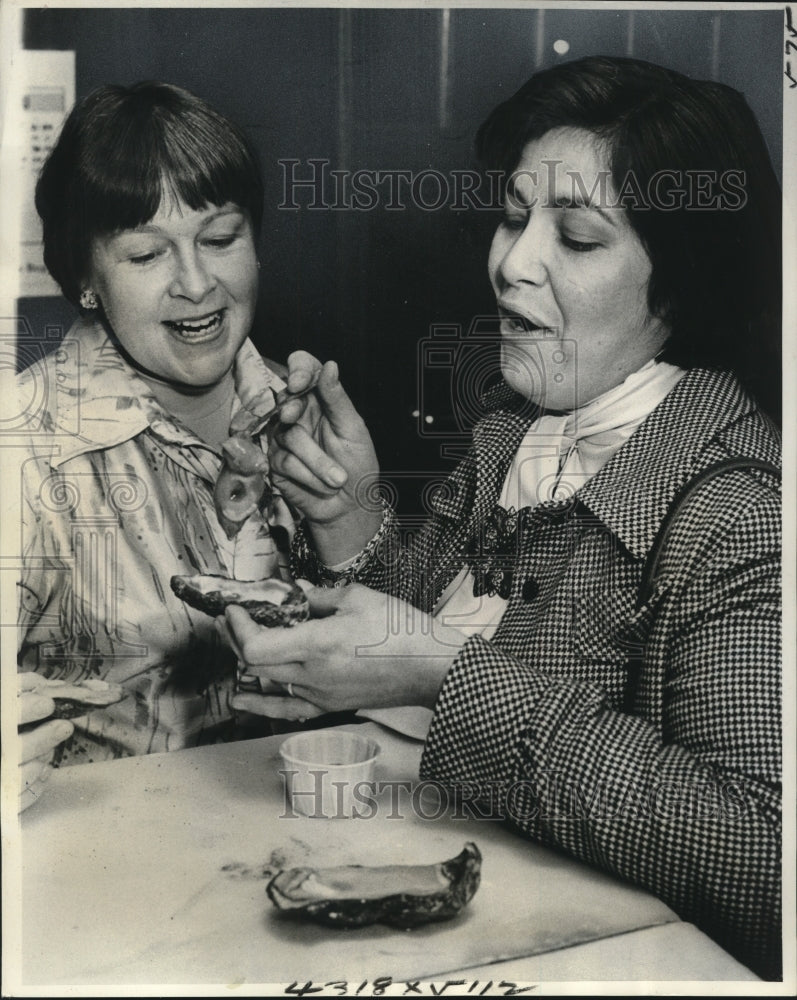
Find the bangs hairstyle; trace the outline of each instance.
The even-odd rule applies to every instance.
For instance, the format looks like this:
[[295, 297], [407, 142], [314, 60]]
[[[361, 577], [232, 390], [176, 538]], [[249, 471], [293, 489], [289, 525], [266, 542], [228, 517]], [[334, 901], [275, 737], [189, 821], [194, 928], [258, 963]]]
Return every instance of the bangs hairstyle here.
[[68, 300], [76, 305], [89, 268], [91, 245], [95, 237], [145, 224], [155, 215], [165, 195], [180, 200], [193, 210], [233, 203], [248, 212], [256, 237], [259, 233], [263, 209], [263, 183], [255, 154], [243, 131], [196, 96], [176, 86], [155, 82], [142, 82], [130, 87], [107, 85], [92, 92], [71, 111], [37, 182], [35, 204], [43, 224], [44, 262]]
[[[781, 387], [781, 193], [760, 128], [742, 94], [727, 85], [694, 80], [655, 64], [626, 58], [590, 57], [558, 65], [534, 75], [516, 94], [496, 108], [478, 130], [475, 148], [484, 167], [511, 176], [527, 143], [558, 127], [574, 127], [594, 134], [630, 222], [650, 257], [652, 270], [648, 291], [648, 310], [667, 324], [671, 333], [661, 357], [679, 366], [720, 368], [733, 371], [770, 415], [779, 420]], [[682, 191], [685, 195], [665, 206], [664, 201]]]

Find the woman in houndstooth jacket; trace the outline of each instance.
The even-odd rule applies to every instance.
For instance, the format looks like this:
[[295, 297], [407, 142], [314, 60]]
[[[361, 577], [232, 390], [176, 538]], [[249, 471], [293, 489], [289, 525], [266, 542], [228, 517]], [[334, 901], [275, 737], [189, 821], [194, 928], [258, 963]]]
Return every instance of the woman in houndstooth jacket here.
[[[357, 706], [422, 705], [432, 710], [421, 774], [474, 794], [533, 838], [648, 888], [764, 977], [780, 976], [780, 580], [778, 434], [770, 414], [778, 395], [779, 191], [755, 118], [738, 92], [630, 59], [589, 58], [539, 73], [491, 115], [477, 136], [484, 164], [505, 171], [504, 217], [494, 237], [488, 267], [499, 309], [502, 381], [489, 395], [468, 456], [432, 499], [429, 523], [411, 540], [402, 539], [393, 512], [361, 508], [354, 494], [376, 467], [370, 439], [328, 361], [308, 411], [297, 408], [272, 457], [275, 476], [306, 519], [294, 545], [294, 572], [318, 585], [309, 592], [315, 619], [284, 634], [256, 627], [240, 609], [229, 609], [225, 628], [252, 672], [273, 682], [269, 694], [241, 696], [249, 709], [290, 718]], [[703, 481], [672, 522], [651, 586], [642, 586], [663, 521], [683, 487], [721, 459], [758, 462]], [[291, 359], [290, 388], [300, 388], [318, 362], [301, 352]]]

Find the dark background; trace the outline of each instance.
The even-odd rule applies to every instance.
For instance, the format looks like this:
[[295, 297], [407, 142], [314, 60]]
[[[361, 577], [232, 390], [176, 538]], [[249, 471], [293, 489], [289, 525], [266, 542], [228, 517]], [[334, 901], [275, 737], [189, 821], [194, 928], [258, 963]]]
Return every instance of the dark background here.
[[[743, 91], [758, 117], [778, 172], [781, 168], [783, 13], [777, 10], [536, 10], [244, 9], [94, 9], [26, 10], [24, 36], [26, 48], [75, 49], [77, 99], [98, 85], [158, 78], [187, 87], [246, 128], [259, 151], [268, 192], [261, 245], [262, 283], [254, 340], [264, 355], [281, 361], [298, 346], [339, 362], [343, 379], [373, 433], [384, 469], [394, 473], [402, 509], [413, 509], [419, 484], [410, 473], [441, 470], [442, 443], [456, 441], [461, 420], [452, 414], [450, 383], [456, 352], [435, 355], [438, 363], [419, 376], [418, 357], [434, 323], [467, 332], [475, 318], [490, 313], [493, 303], [486, 275], [486, 256], [496, 215], [486, 211], [424, 210], [405, 198], [403, 210], [389, 211], [383, 201], [370, 211], [308, 209], [311, 193], [298, 191], [299, 211], [284, 210], [281, 159], [301, 160], [296, 174], [309, 177], [308, 158], [329, 159], [329, 169], [436, 170], [444, 174], [474, 166], [471, 141], [477, 126], [496, 103], [516, 90], [535, 69], [588, 54], [629, 55], [665, 64], [693, 76], [719, 79]], [[36, 332], [56, 323], [68, 327], [74, 315], [65, 300], [21, 299], [19, 310]], [[553, 46], [558, 39], [570, 43], [567, 55], [558, 55]], [[485, 365], [470, 380], [478, 390]]]

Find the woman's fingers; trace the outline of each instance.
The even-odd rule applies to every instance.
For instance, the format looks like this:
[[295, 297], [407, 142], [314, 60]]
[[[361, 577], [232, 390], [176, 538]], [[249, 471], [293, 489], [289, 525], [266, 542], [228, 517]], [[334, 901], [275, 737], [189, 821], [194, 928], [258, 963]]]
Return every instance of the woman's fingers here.
[[47, 781], [53, 772], [53, 767], [49, 764], [49, 754], [47, 758], [34, 760], [22, 765], [19, 769], [20, 778], [18, 802], [18, 811], [21, 812], [38, 800]]
[[285, 690], [284, 685], [278, 683], [265, 676], [261, 676], [254, 671], [248, 671], [239, 675], [239, 692], [249, 692], [259, 695], [283, 695]]
[[[225, 609], [224, 622], [225, 631], [231, 638], [231, 642], [238, 655], [240, 661], [245, 664], [259, 663], [261, 659], [253, 658], [254, 645], [260, 637], [262, 629], [254, 622], [245, 610], [236, 605], [230, 605]], [[217, 619], [217, 623], [223, 620]]]
[[[320, 373], [314, 394], [321, 403], [321, 410], [335, 434], [346, 440], [361, 439], [366, 432], [359, 414], [340, 381], [338, 365], [333, 361], [326, 362], [323, 366], [307, 352], [296, 352], [289, 357], [288, 389], [293, 392], [300, 392], [308, 386], [320, 367]], [[283, 424], [292, 424], [299, 420], [312, 395], [284, 404], [279, 417]]]
[[283, 694], [286, 684], [295, 682], [299, 676], [302, 668], [300, 663], [294, 661], [279, 664], [271, 663], [266, 665], [248, 664], [241, 677], [244, 690], [247, 682], [252, 683], [257, 680], [260, 692], [264, 694], [278, 693]]
[[39, 688], [52, 685], [53, 682], [43, 677], [34, 671], [26, 671], [17, 674], [19, 693], [32, 691]]
[[309, 586], [306, 581], [301, 581], [301, 585], [307, 596], [312, 617], [310, 621], [297, 624], [290, 628], [269, 628], [256, 624], [246, 611], [238, 605], [230, 605], [225, 609], [226, 630], [239, 653], [239, 657], [244, 664], [255, 666], [295, 666], [307, 662], [308, 656], [320, 654], [322, 645], [324, 626], [312, 619], [320, 619], [332, 615], [350, 595], [345, 592], [354, 588], [321, 588]]
[[348, 477], [346, 471], [330, 457], [327, 453], [301, 425], [294, 424], [279, 431], [275, 438], [275, 443], [270, 450], [270, 459], [273, 472], [321, 496], [334, 495], [346, 481]]
[[46, 678], [37, 672], [32, 671], [24, 671], [17, 674], [18, 686], [18, 694], [35, 691], [41, 694], [46, 693], [50, 694], [54, 697], [57, 697], [60, 689], [67, 687], [69, 682], [59, 679]]
[[337, 362], [328, 362], [323, 369], [315, 392], [322, 401], [323, 411], [333, 432], [342, 440], [363, 443], [370, 442], [370, 436], [362, 418], [348, 395], [339, 378]]
[[85, 678], [73, 682], [61, 679], [46, 679], [32, 670], [18, 674], [18, 692], [22, 724], [52, 715], [54, 709], [53, 700], [67, 700], [94, 705], [107, 705], [123, 699], [125, 693], [121, 685], [108, 682], [99, 678]]
[[[280, 411], [280, 423], [274, 430], [269, 449], [269, 458], [275, 483], [287, 500], [303, 514], [311, 528], [321, 558], [334, 563], [356, 551], [372, 536], [373, 517], [358, 520], [360, 506], [355, 493], [361, 483], [369, 482], [378, 475], [378, 463], [370, 435], [339, 380], [337, 365], [328, 361], [322, 368], [313, 392], [284, 405]], [[316, 360], [303, 352], [298, 352], [289, 358], [295, 382], [289, 378], [289, 388], [298, 390], [307, 380]]]
[[19, 784], [20, 792], [24, 792], [29, 787], [39, 780], [44, 773], [48, 778], [52, 770], [50, 763], [52, 751], [30, 760], [23, 762], [19, 767]]
[[[276, 682], [288, 691], [289, 700], [303, 701], [305, 696], [320, 706], [316, 714], [329, 709], [328, 692], [321, 694], [329, 684], [329, 678], [325, 676], [329, 662], [329, 625], [322, 620], [311, 620], [286, 629], [262, 627], [256, 624], [242, 608], [232, 605], [226, 609], [226, 626], [241, 654], [241, 661], [245, 668], [243, 676], [259, 680], [261, 691], [240, 691], [241, 696], [251, 694], [255, 699], [276, 698], [269, 711], [250, 709], [266, 715], [282, 703], [281, 696], [261, 693], [264, 682], [270, 686]], [[326, 590], [310, 587], [307, 591], [312, 613], [319, 619], [332, 615], [345, 597], [341, 589]], [[281, 709], [280, 718], [306, 718], [311, 716], [304, 704], [301, 710], [290, 707], [287, 714]], [[236, 695], [235, 706], [245, 708]]]
[[20, 734], [20, 760], [23, 764], [45, 755], [49, 756], [56, 747], [71, 736], [74, 728], [71, 722], [64, 720], [50, 720], [25, 733]]
[[344, 599], [351, 595], [344, 593], [343, 588], [332, 588], [314, 587], [307, 585], [307, 581], [298, 581], [307, 595], [311, 618], [318, 619], [328, 617], [336, 612]]
[[[293, 399], [283, 404], [280, 409], [278, 426], [292, 425], [300, 420], [309, 406], [311, 401], [309, 395], [297, 399]], [[311, 420], [312, 425], [312, 413], [307, 415]]]
[[32, 674], [19, 676], [19, 723], [23, 725], [43, 719], [47, 720], [29, 730], [19, 734], [19, 787], [18, 808], [20, 812], [35, 802], [40, 795], [44, 784], [52, 772], [51, 762], [55, 748], [69, 738], [74, 730], [73, 724], [67, 720], [47, 718], [55, 711], [55, 701], [46, 695], [39, 693], [39, 689], [58, 688], [58, 685]]
[[306, 391], [316, 382], [322, 367], [320, 362], [307, 352], [297, 351], [288, 357], [288, 374], [286, 378], [286, 388], [288, 393], [305, 393], [298, 398], [285, 401], [279, 407], [279, 424], [285, 425], [297, 422], [307, 413], [307, 417], [304, 422], [314, 426], [320, 417], [320, 405], [312, 392]]
[[321, 362], [308, 352], [300, 350], [291, 353], [287, 360], [288, 368], [287, 385], [289, 392], [301, 392], [312, 382], [318, 372], [323, 367]]
[[305, 699], [300, 697], [261, 695], [255, 693], [243, 692], [233, 696], [231, 701], [232, 707], [239, 711], [246, 711], [257, 715], [292, 720], [304, 720], [322, 715], [322, 710]]
[[[232, 604], [225, 611], [227, 626], [240, 653], [239, 659], [247, 666], [247, 673], [258, 667], [277, 667], [289, 665], [295, 670], [297, 660], [301, 662], [304, 658], [302, 638], [307, 625], [298, 624], [291, 628], [269, 628], [257, 625], [243, 608]], [[270, 679], [282, 681], [283, 677], [271, 676]], [[293, 680], [293, 676], [286, 679]]]
[[19, 709], [19, 724], [24, 725], [28, 723], [47, 718], [55, 712], [55, 701], [47, 695], [41, 694], [35, 691], [28, 691], [20, 694], [18, 699]]
[[229, 627], [225, 618], [220, 616], [214, 619], [215, 627], [223, 642], [233, 651], [239, 662], [243, 662], [243, 655], [239, 645], [235, 636]]

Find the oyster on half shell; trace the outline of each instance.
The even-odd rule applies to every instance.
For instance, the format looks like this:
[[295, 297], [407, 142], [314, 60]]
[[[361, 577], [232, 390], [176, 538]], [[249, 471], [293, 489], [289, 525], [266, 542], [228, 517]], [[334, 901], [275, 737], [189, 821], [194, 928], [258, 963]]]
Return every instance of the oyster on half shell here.
[[295, 868], [279, 872], [270, 881], [265, 891], [278, 909], [335, 927], [357, 927], [378, 923], [407, 928], [455, 917], [471, 899], [480, 884], [481, 854], [475, 843], [468, 841], [460, 855], [441, 863], [423, 866], [407, 865], [372, 867], [354, 865], [329, 868]]
[[241, 581], [218, 575], [176, 576], [171, 577], [171, 587], [175, 594], [192, 607], [214, 617], [223, 615], [227, 605], [236, 604], [245, 609], [256, 623], [267, 626], [290, 626], [309, 617], [308, 601], [303, 590], [295, 584], [275, 578], [269, 578], [253, 581]]

